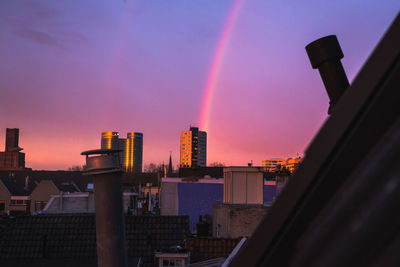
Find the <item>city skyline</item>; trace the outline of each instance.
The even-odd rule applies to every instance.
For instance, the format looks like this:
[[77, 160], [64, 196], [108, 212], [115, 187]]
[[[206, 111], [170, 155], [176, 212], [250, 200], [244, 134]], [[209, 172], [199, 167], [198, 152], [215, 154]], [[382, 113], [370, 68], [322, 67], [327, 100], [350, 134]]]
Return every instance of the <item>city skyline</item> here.
[[147, 136], [143, 148], [143, 164], [167, 162], [171, 150], [174, 166], [179, 162], [179, 133], [190, 125], [197, 125], [208, 133], [207, 163], [218, 161], [230, 165], [244, 165], [251, 161], [261, 164], [261, 159], [275, 157], [291, 157], [303, 152], [327, 116], [329, 101], [317, 71], [312, 69], [304, 48], [311, 41], [329, 34], [336, 34], [344, 52], [343, 65], [351, 82], [398, 12], [400, 5], [397, 1], [362, 1], [326, 3], [310, 2], [306, 4], [271, 1], [201, 1], [159, 3], [130, 0], [110, 3], [93, 1], [78, 4], [65, 1], [16, 2], [3, 0], [0, 4], [0, 30], [4, 33], [0, 47], [2, 62], [0, 69], [0, 146], [4, 147], [5, 128], [20, 128], [20, 145], [26, 154], [26, 166], [36, 169], [64, 169], [84, 162], [79, 152], [98, 146], [98, 133], [110, 130], [128, 133], [133, 127]]

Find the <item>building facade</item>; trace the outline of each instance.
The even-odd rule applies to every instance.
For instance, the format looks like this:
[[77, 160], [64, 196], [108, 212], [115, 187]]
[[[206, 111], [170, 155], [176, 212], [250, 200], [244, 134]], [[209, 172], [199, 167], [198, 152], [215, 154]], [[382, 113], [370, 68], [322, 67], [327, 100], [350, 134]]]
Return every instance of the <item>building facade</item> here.
[[138, 132], [130, 132], [127, 134], [126, 145], [126, 150], [125, 152], [126, 156], [125, 161], [123, 164], [124, 167], [127, 172], [131, 172], [140, 173], [142, 172], [143, 158], [143, 134]]
[[292, 173], [295, 171], [299, 163], [301, 162], [302, 158], [300, 157], [293, 157], [289, 158], [274, 158], [266, 159], [262, 160], [262, 166], [266, 172], [276, 172], [284, 168]]
[[119, 133], [117, 132], [103, 132], [101, 136], [101, 149], [119, 149]]
[[131, 132], [127, 133], [127, 139], [119, 138], [119, 132], [103, 132], [101, 136], [101, 149], [118, 149], [122, 152], [119, 153], [121, 166], [122, 169], [127, 172], [133, 172], [140, 173], [142, 172], [143, 158], [143, 134], [138, 132]]
[[190, 127], [190, 131], [184, 131], [181, 133], [180, 152], [180, 168], [187, 168], [206, 167], [207, 159], [207, 133], [203, 131], [199, 131], [198, 127]]

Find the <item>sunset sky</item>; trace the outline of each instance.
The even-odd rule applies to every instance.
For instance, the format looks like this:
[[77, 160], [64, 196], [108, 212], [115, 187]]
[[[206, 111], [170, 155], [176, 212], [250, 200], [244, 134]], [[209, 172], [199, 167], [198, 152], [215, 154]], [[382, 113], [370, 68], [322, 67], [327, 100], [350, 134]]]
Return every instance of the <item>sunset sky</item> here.
[[262, 158], [295, 156], [302, 153], [326, 118], [329, 101], [318, 72], [312, 69], [304, 47], [315, 39], [332, 34], [337, 35], [345, 56], [342, 62], [351, 82], [400, 9], [399, 0], [352, 1], [216, 0], [121, 0], [103, 1], [97, 0], [73, 1], [69, 0], [27, 1], [1, 0], [0, 5], [0, 149], [4, 150], [5, 128], [20, 128], [20, 146], [24, 148], [27, 168], [54, 170], [84, 164], [81, 151], [100, 147], [101, 131], [119, 131], [123, 138], [129, 130], [144, 133], [144, 164], [167, 162], [171, 150], [174, 165], [179, 163], [179, 132], [189, 129], [190, 124], [208, 132], [208, 163], [218, 161], [230, 165], [244, 165], [251, 161], [260, 166]]

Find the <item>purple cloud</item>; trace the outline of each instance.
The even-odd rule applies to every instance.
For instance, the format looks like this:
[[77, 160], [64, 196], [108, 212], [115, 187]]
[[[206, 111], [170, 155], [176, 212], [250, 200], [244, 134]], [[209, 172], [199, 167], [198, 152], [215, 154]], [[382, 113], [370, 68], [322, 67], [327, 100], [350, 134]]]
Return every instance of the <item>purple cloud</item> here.
[[33, 29], [29, 29], [25, 28], [27, 29], [21, 29], [16, 31], [17, 34], [21, 37], [31, 40], [40, 44], [48, 45], [51, 46], [62, 47], [62, 45], [52, 36], [51, 35], [44, 32]]

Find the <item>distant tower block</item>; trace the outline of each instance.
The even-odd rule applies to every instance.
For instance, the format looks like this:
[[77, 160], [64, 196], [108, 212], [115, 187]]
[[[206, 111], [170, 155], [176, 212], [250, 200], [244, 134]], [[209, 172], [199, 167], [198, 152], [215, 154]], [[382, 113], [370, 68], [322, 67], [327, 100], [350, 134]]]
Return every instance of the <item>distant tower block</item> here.
[[207, 160], [207, 133], [203, 131], [199, 131], [198, 127], [190, 127], [190, 131], [184, 131], [181, 133], [180, 160], [180, 168], [188, 168], [205, 167]]
[[119, 133], [117, 132], [103, 132], [101, 138], [101, 149], [112, 149], [116, 150], [119, 149]]
[[127, 172], [131, 172], [140, 173], [142, 172], [143, 158], [143, 134], [138, 132], [129, 132], [127, 135], [124, 161], [122, 164], [124, 168]]

